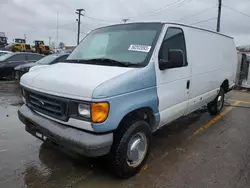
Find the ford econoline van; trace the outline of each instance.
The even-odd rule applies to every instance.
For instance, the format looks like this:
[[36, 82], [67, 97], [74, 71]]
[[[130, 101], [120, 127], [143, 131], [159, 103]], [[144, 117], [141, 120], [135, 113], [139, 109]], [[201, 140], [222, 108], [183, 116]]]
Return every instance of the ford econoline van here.
[[150, 150], [152, 133], [180, 117], [190, 113], [207, 104], [210, 114], [217, 114], [222, 110], [224, 102], [224, 95], [234, 86], [237, 62], [237, 56], [235, 44], [233, 38], [222, 34], [191, 26], [173, 23], [132, 23], [108, 26], [97, 29], [88, 34], [69, 56], [65, 63], [59, 63], [44, 68], [31, 71], [23, 76], [20, 81], [25, 104], [18, 110], [19, 118], [26, 126], [26, 131], [42, 140], [47, 139], [63, 147], [68, 148], [79, 154], [90, 157], [95, 157], [107, 155], [113, 170], [118, 177], [129, 177], [135, 174], [145, 163]]

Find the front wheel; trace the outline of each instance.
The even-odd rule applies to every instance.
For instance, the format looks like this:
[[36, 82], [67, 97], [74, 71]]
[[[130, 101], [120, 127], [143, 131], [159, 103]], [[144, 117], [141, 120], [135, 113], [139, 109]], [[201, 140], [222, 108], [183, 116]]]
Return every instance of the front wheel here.
[[207, 105], [208, 111], [211, 115], [216, 115], [220, 113], [224, 105], [224, 94], [225, 96], [224, 89], [222, 88], [220, 88], [219, 94], [217, 96], [214, 100], [214, 101], [211, 102]]
[[145, 163], [149, 153], [150, 148], [151, 136], [151, 131], [149, 125], [146, 121], [138, 120], [130, 124], [129, 122], [126, 123], [128, 127], [121, 130], [115, 135], [114, 141], [111, 152], [111, 156], [113, 171], [118, 177], [124, 178], [128, 178], [132, 176], [138, 172]]

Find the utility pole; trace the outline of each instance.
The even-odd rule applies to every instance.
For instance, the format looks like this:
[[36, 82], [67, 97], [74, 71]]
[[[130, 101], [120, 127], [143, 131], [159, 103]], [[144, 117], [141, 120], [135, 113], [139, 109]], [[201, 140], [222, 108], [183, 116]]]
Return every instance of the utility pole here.
[[56, 47], [57, 49], [59, 45], [58, 42], [58, 34], [59, 36], [58, 31], [58, 11], [57, 13], [57, 31], [56, 36], [57, 40]]
[[222, 0], [219, 0], [218, 7], [218, 11], [217, 24], [217, 32], [220, 32], [221, 18], [221, 14]]
[[77, 23], [78, 21], [78, 25], [77, 40], [77, 46], [79, 44], [80, 40], [80, 28], [81, 20], [81, 16], [85, 16], [82, 14], [82, 11], [84, 11], [84, 9], [78, 9], [77, 8], [76, 13], [78, 16]]
[[49, 46], [51, 46], [51, 37], [49, 37]]
[[123, 19], [121, 20], [125, 23], [130, 20], [128, 19]]

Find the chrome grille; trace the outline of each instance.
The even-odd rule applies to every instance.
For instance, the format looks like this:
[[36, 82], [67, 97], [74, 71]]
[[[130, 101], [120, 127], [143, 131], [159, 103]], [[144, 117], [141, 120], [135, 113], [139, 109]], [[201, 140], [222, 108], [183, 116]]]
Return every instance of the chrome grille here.
[[27, 105], [32, 109], [41, 113], [49, 116], [63, 121], [67, 121], [68, 119], [67, 112], [69, 101], [69, 100], [54, 96], [46, 94], [36, 92], [28, 90], [25, 90], [26, 96]]

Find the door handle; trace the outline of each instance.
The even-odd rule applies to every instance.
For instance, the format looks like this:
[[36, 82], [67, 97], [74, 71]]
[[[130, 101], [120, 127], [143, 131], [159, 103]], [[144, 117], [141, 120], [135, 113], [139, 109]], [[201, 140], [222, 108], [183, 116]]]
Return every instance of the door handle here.
[[188, 80], [187, 83], [186, 88], [189, 89], [190, 87], [190, 80]]

